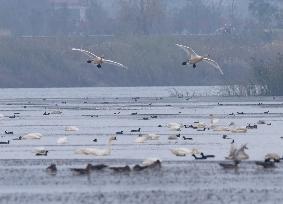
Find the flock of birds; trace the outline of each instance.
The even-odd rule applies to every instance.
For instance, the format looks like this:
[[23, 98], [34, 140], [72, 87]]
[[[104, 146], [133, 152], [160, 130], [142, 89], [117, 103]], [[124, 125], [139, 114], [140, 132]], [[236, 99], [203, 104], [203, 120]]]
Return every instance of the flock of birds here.
[[[159, 128], [167, 128], [174, 133], [168, 135], [168, 141], [174, 141], [175, 145], [181, 138], [184, 140], [194, 140], [190, 137], [181, 136], [181, 130], [184, 128], [190, 128], [199, 131], [205, 131], [210, 130], [218, 132], [245, 133], [250, 129], [257, 129], [259, 125], [270, 125], [263, 120], [259, 120], [255, 125], [248, 124], [244, 127], [238, 127], [232, 122], [226, 126], [219, 125], [219, 120], [210, 115], [211, 119], [208, 124], [198, 121], [193, 122], [193, 124], [185, 125], [175, 122], [169, 123], [165, 125], [158, 125]], [[116, 172], [138, 171], [146, 169], [151, 169], [156, 167], [161, 168], [161, 159], [157, 158], [150, 158], [145, 160], [142, 164], [137, 164], [133, 166], [126, 165], [126, 166], [111, 167], [104, 164], [94, 165], [88, 164], [85, 168], [71, 169], [74, 172], [81, 174], [87, 174], [94, 170], [110, 169]], [[226, 169], [234, 169], [238, 168], [241, 161], [249, 159], [249, 156], [246, 152], [247, 148], [247, 144], [244, 144], [239, 147], [236, 146], [234, 139], [230, 138], [227, 134], [223, 134], [222, 139], [231, 140], [231, 145], [229, 153], [225, 158], [231, 162], [220, 162], [219, 165]], [[105, 148], [83, 147], [75, 150], [74, 153], [82, 155], [103, 156], [107, 156], [111, 155], [112, 149], [112, 143], [116, 141], [118, 135], [123, 135], [125, 131], [119, 131], [114, 135], [109, 137], [107, 145]], [[179, 157], [191, 156], [196, 160], [204, 160], [214, 158], [216, 155], [208, 155], [195, 148], [190, 149], [185, 147], [178, 147], [169, 149], [172, 154]], [[135, 143], [140, 145], [154, 140], [156, 141], [160, 139], [160, 135], [153, 133], [141, 134], [142, 131], [140, 127], [139, 128], [130, 130], [130, 133], [138, 133], [138, 136], [134, 140]], [[255, 164], [263, 167], [264, 168], [274, 168], [276, 163], [281, 161], [282, 157], [275, 153], [270, 153], [265, 156], [264, 161], [256, 161]], [[29, 133], [14, 139], [12, 140], [39, 140], [44, 136], [40, 133]], [[44, 147], [38, 147], [33, 150], [34, 156], [47, 156], [49, 151]], [[65, 127], [65, 132], [74, 132], [79, 131], [79, 128], [75, 126], [69, 126]], [[57, 139], [57, 144], [62, 145], [69, 143], [66, 136]], [[55, 164], [52, 164], [46, 169], [50, 172], [56, 172], [57, 168]], [[9, 135], [13, 135], [13, 132], [5, 130], [5, 134]], [[6, 142], [0, 142], [0, 144], [10, 144], [9, 140]], [[97, 138], [92, 141], [97, 143]], [[135, 113], [130, 115], [136, 115]]]
[[[183, 45], [179, 44], [176, 44], [178, 47], [185, 51], [188, 57], [187, 58], [182, 64], [183, 65], [191, 64], [194, 67], [192, 68], [196, 68], [196, 64], [200, 63], [201, 62], [206, 62], [208, 63], [218, 70], [221, 74], [222, 75], [224, 74], [221, 68], [216, 61], [213, 60], [208, 57], [210, 56], [202, 56], [197, 54], [193, 49], [188, 46]], [[89, 51], [81, 49], [73, 48], [71, 49], [74, 51], [78, 51], [88, 56], [89, 58], [87, 61], [87, 63], [91, 64], [95, 64], [99, 70], [102, 66], [102, 64], [111, 64], [125, 69], [129, 69], [124, 65], [120, 63], [110, 60], [104, 58], [104, 56], [98, 56], [95, 54]]]

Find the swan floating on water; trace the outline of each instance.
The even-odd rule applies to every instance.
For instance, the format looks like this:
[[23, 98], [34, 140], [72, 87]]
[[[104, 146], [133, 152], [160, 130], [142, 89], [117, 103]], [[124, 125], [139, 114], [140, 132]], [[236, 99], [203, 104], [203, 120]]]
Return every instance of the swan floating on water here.
[[67, 126], [66, 128], [65, 126], [65, 131], [79, 131], [79, 128], [75, 126]]
[[68, 142], [67, 137], [60, 137], [59, 139], [58, 137], [57, 144], [67, 144]]
[[103, 149], [93, 148], [81, 148], [75, 151], [76, 154], [93, 155], [96, 156], [107, 156], [111, 154], [111, 146], [113, 141], [116, 140], [117, 140], [115, 136], [111, 136], [108, 141], [108, 148]]
[[174, 155], [179, 156], [183, 156], [195, 154], [200, 154], [199, 150], [195, 149], [196, 148], [191, 149], [185, 148], [176, 148], [174, 149], [170, 149], [170, 150]]
[[182, 65], [187, 65], [187, 63], [192, 64], [194, 68], [196, 68], [196, 64], [203, 61], [208, 63], [217, 69], [221, 74], [222, 75], [224, 74], [221, 68], [218, 64], [218, 63], [213, 60], [208, 58], [208, 56], [201, 56], [197, 54], [196, 53], [193, 49], [187, 46], [182, 45], [178, 44], [175, 44], [186, 52], [188, 56], [188, 60], [182, 63]]
[[43, 135], [40, 133], [29, 133], [25, 135], [20, 139], [40, 139]]
[[89, 51], [84, 50], [82, 49], [72, 48], [73, 51], [78, 51], [83, 53], [89, 57], [91, 59], [87, 60], [87, 63], [91, 63], [96, 64], [98, 69], [100, 69], [101, 68], [103, 63], [111, 64], [125, 69], [129, 69], [126, 66], [120, 63], [113, 61], [105, 59], [104, 58], [103, 56], [99, 57], [93, 53], [92, 53]]

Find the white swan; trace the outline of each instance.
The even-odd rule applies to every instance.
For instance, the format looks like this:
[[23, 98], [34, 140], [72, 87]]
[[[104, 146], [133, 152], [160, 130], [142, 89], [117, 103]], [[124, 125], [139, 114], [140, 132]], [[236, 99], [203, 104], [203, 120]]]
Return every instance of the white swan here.
[[154, 163], [158, 161], [162, 162], [161, 161], [161, 159], [157, 158], [148, 158], [146, 159], [142, 162], [143, 167], [144, 166], [150, 166]]
[[76, 154], [93, 155], [96, 156], [107, 156], [111, 154], [111, 149], [112, 141], [117, 140], [115, 136], [111, 136], [108, 141], [108, 148], [104, 149], [90, 148], [81, 148], [75, 151]]
[[276, 153], [269, 153], [265, 155], [265, 160], [280, 161], [281, 159], [281, 157]]
[[58, 137], [57, 144], [67, 144], [68, 142], [67, 137], [60, 137], [59, 139]]
[[230, 130], [232, 131], [230, 132], [235, 133], [246, 133], [247, 132], [247, 128], [245, 127], [238, 127]]
[[195, 69], [196, 65], [196, 64], [202, 61], [209, 63], [211, 65], [217, 69], [222, 75], [224, 74], [220, 66], [214, 60], [210, 59], [209, 58], [205, 56], [201, 56], [195, 53], [195, 51], [191, 48], [190, 47], [178, 44], [175, 44], [179, 47], [185, 51], [188, 55], [188, 60], [182, 63], [183, 65], [187, 65], [187, 63], [192, 64]]
[[234, 143], [232, 143], [230, 148], [229, 155], [224, 158], [230, 160], [239, 161], [249, 159], [249, 157], [247, 153], [246, 154], [245, 149], [248, 149], [246, 144], [242, 145], [240, 145], [242, 146], [238, 149]]
[[159, 140], [160, 136], [154, 133], [148, 133], [150, 134], [146, 134], [146, 135], [149, 141], [150, 140]]
[[141, 144], [145, 143], [145, 140], [146, 142], [149, 138], [148, 135], [142, 135], [144, 136], [140, 136], [135, 139], [135, 142]]
[[170, 123], [168, 124], [167, 125], [167, 126], [170, 130], [175, 131], [179, 131], [182, 129], [180, 128], [184, 126], [183, 125], [179, 123]]
[[79, 131], [79, 128], [75, 126], [67, 126], [66, 128], [65, 126], [65, 131]]
[[29, 133], [25, 135], [21, 138], [24, 139], [40, 139], [43, 135], [40, 133]]
[[43, 156], [43, 155], [47, 156], [48, 150], [45, 149], [45, 147], [37, 147], [32, 151], [34, 152], [36, 156]]
[[129, 69], [126, 66], [120, 63], [113, 61], [105, 59], [104, 58], [103, 56], [99, 57], [96, 55], [88, 51], [80, 49], [74, 48], [72, 48], [73, 51], [77, 51], [81, 52], [85, 54], [89, 57], [91, 58], [88, 61], [87, 59], [87, 63], [92, 63], [97, 65], [97, 68], [101, 68], [101, 65], [104, 63], [115, 65], [125, 69]]
[[174, 149], [170, 149], [170, 150], [174, 155], [179, 156], [186, 156], [188, 154], [192, 155], [193, 154], [200, 154], [200, 153], [197, 149], [193, 148], [194, 149], [182, 148], [176, 148]]

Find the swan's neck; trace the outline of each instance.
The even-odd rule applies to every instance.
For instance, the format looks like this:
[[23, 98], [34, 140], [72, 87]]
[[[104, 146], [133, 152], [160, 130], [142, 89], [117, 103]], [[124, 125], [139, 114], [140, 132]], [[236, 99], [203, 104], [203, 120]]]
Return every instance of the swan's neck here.
[[108, 149], [107, 153], [110, 154], [111, 154], [112, 147], [111, 149], [112, 145], [112, 140], [109, 140], [108, 144], [108, 148], [107, 151]]

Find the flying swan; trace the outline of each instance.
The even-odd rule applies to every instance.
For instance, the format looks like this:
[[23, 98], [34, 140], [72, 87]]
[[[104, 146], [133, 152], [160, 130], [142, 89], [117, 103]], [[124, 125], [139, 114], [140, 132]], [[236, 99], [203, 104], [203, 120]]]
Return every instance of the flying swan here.
[[193, 49], [187, 46], [182, 45], [178, 44], [175, 44], [179, 47], [185, 51], [188, 55], [188, 60], [182, 63], [182, 65], [187, 65], [187, 63], [192, 64], [194, 68], [196, 68], [196, 64], [202, 61], [209, 63], [211, 65], [217, 69], [222, 75], [224, 74], [221, 68], [218, 64], [218, 63], [213, 60], [208, 58], [210, 56], [201, 56], [197, 54], [196, 53]]
[[83, 53], [89, 57], [90, 59], [87, 60], [87, 64], [88, 63], [92, 64], [90, 63], [96, 64], [98, 69], [100, 69], [101, 68], [103, 63], [111, 64], [117, 66], [122, 67], [120, 68], [129, 69], [124, 65], [122, 64], [117, 62], [105, 59], [104, 58], [103, 56], [99, 57], [96, 55], [88, 51], [82, 49], [72, 48], [73, 51], [78, 51]]

